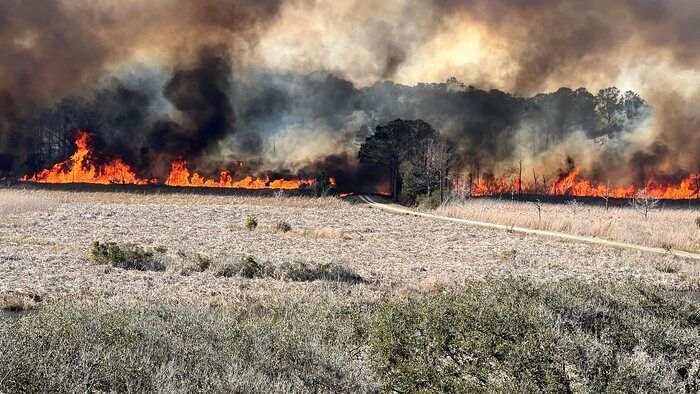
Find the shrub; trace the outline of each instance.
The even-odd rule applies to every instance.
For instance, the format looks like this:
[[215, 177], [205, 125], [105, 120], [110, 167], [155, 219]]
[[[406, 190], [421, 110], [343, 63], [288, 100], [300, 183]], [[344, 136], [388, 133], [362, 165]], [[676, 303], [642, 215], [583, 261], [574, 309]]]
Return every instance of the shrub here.
[[229, 277], [240, 276], [248, 278], [254, 278], [258, 277], [269, 276], [271, 271], [267, 265], [260, 264], [251, 256], [245, 256], [238, 261], [231, 263], [226, 263], [214, 269], [214, 276]]
[[439, 191], [433, 191], [430, 195], [426, 194], [422, 194], [416, 197], [416, 202], [419, 208], [425, 210], [434, 209], [438, 208], [441, 204]]
[[249, 231], [252, 231], [256, 229], [258, 225], [257, 217], [254, 215], [249, 215], [244, 221], [244, 228]]
[[154, 255], [154, 251], [149, 251], [135, 244], [120, 244], [113, 242], [108, 242], [102, 243], [98, 242], [94, 242], [90, 252], [94, 261], [98, 264], [109, 264], [115, 267], [131, 270], [148, 271], [162, 271], [166, 268], [164, 263]]
[[474, 286], [463, 291], [446, 291], [384, 300], [376, 307], [369, 331], [368, 354], [386, 391], [405, 392], [638, 392], [642, 386], [645, 392], [696, 392], [700, 387], [700, 305], [643, 286], [593, 285], [573, 281], [540, 285], [514, 279]]
[[281, 222], [277, 222], [275, 226], [275, 231], [282, 233], [286, 233], [292, 230], [292, 228], [290, 224], [284, 221], [279, 221]]
[[279, 276], [294, 281], [309, 281], [322, 280], [337, 281], [351, 283], [359, 283], [364, 281], [360, 275], [349, 269], [340, 265], [331, 263], [309, 264], [302, 262], [294, 262], [292, 263], [284, 263], [278, 268]]
[[657, 262], [654, 266], [657, 271], [664, 273], [675, 273], [680, 272], [681, 268], [680, 264], [675, 261], [668, 259], [660, 262]]
[[512, 249], [514, 250], [507, 250], [502, 252], [499, 256], [500, 261], [503, 263], [512, 263], [516, 261], [517, 255], [517, 250]]
[[695, 219], [695, 223], [699, 229], [700, 227], [700, 216], [699, 216]]
[[49, 304], [18, 319], [0, 319], [0, 392], [192, 392], [211, 393], [234, 392], [370, 392], [468, 392], [487, 393], [604, 392], [697, 393], [700, 389], [700, 304], [650, 287], [626, 284], [590, 284], [574, 280], [542, 284], [516, 279], [477, 283], [461, 289], [387, 296], [378, 302], [356, 303], [343, 292], [311, 299], [241, 303], [233, 307], [213, 308], [187, 304], [176, 306], [165, 304], [128, 306], [94, 302]]
[[51, 305], [19, 319], [0, 319], [0, 391], [8, 393], [257, 393], [317, 392], [368, 393], [377, 392], [376, 377], [356, 352], [364, 342], [363, 332], [369, 309], [332, 302], [312, 300], [292, 303], [277, 303], [263, 307], [257, 304], [232, 308], [214, 309], [183, 305], [179, 306], [164, 305], [128, 306], [89, 303]]

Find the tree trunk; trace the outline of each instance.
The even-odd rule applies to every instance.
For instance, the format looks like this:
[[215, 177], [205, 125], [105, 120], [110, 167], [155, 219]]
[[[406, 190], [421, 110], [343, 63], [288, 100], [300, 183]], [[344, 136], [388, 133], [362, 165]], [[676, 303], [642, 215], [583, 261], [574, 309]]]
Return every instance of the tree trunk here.
[[444, 201], [444, 179], [442, 167], [439, 172], [440, 178], [439, 185], [440, 201], [441, 205]]

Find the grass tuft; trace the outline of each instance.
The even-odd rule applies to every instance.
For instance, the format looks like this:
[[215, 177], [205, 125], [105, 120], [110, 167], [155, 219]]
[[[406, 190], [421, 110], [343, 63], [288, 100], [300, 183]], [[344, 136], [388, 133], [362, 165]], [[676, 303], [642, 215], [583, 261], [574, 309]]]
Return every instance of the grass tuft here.
[[292, 228], [290, 224], [284, 221], [279, 221], [281, 222], [276, 223], [275, 227], [275, 231], [281, 233], [286, 233], [292, 230]]
[[249, 215], [244, 221], [244, 228], [248, 231], [253, 231], [257, 228], [258, 224], [257, 217], [254, 215]]

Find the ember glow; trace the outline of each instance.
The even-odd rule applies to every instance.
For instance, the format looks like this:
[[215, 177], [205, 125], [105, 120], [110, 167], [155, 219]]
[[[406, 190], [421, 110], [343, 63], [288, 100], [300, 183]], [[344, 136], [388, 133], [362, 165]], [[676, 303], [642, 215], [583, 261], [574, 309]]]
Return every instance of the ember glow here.
[[121, 158], [114, 158], [103, 164], [98, 164], [95, 159], [91, 144], [92, 134], [82, 130], [78, 130], [75, 142], [77, 150], [68, 160], [56, 164], [52, 167], [30, 176], [26, 175], [19, 179], [25, 181], [44, 183], [81, 183], [104, 184], [130, 184], [143, 185], [156, 182], [156, 179], [143, 179], [138, 177], [129, 165], [123, 162]]
[[[155, 178], [147, 179], [138, 177], [129, 165], [120, 158], [114, 158], [103, 164], [97, 163], [91, 141], [94, 135], [88, 132], [79, 130], [75, 141], [76, 151], [69, 160], [55, 164], [52, 168], [43, 170], [37, 174], [21, 176], [20, 181], [43, 183], [78, 183], [101, 184], [132, 184], [136, 185], [157, 184], [159, 180]], [[315, 179], [271, 179], [267, 176], [254, 178], [250, 176], [235, 181], [231, 172], [227, 170], [222, 170], [218, 180], [206, 178], [197, 172], [190, 172], [184, 159], [171, 163], [171, 170], [167, 179], [164, 183], [169, 186], [203, 187], [255, 189], [296, 189], [315, 186]], [[331, 177], [330, 184], [335, 187], [335, 180]]]

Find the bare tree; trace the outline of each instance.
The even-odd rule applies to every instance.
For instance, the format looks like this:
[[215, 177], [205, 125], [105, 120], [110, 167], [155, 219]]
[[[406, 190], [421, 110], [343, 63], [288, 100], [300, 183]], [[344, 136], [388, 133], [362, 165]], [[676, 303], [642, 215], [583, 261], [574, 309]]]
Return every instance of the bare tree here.
[[538, 177], [535, 168], [532, 169], [533, 177], [533, 188], [531, 192], [533, 194], [538, 194], [539, 192]]
[[443, 137], [438, 135], [430, 141], [429, 156], [430, 168], [434, 168], [437, 172], [440, 197], [440, 203], [444, 202], [445, 186], [446, 181], [448, 178], [448, 173], [454, 157], [453, 145]]
[[606, 212], [609, 208], [610, 189], [610, 181], [608, 180], [606, 185], [606, 189], [605, 193], [602, 198], [603, 198], [605, 202], [605, 206]]
[[641, 214], [647, 220], [649, 213], [656, 209], [659, 205], [659, 199], [653, 198], [648, 196], [646, 189], [642, 189], [637, 196], [630, 201], [630, 204], [634, 210]]

